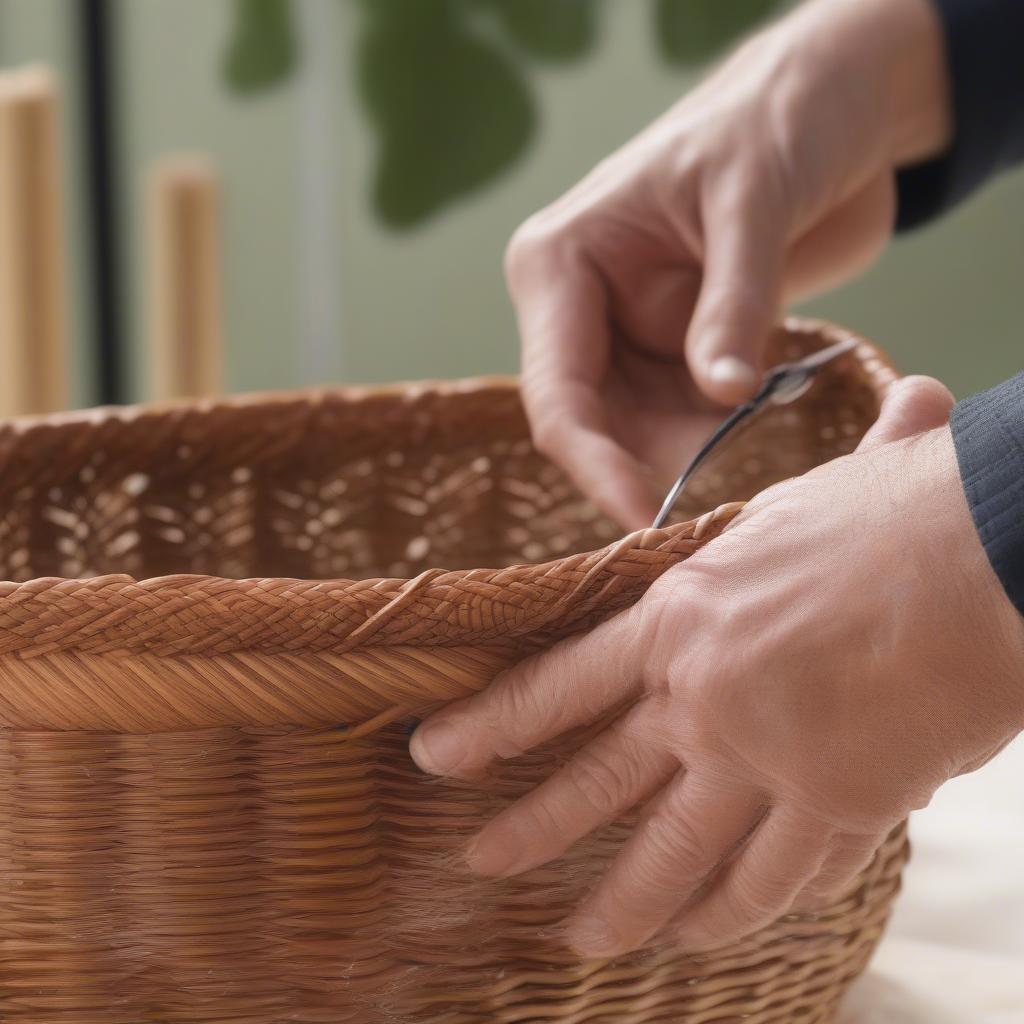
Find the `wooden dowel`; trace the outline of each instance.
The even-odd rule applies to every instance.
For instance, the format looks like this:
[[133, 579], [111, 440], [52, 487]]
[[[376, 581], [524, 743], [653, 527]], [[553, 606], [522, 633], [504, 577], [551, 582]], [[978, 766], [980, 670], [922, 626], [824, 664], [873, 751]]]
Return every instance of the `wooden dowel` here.
[[0, 74], [0, 414], [7, 415], [56, 411], [66, 408], [68, 402], [64, 242], [58, 134], [59, 105], [56, 77], [47, 67], [35, 66]]
[[175, 156], [162, 159], [152, 168], [147, 185], [150, 339], [153, 391], [156, 398], [214, 395], [223, 390], [223, 351], [220, 223], [220, 187], [214, 166], [201, 156]]

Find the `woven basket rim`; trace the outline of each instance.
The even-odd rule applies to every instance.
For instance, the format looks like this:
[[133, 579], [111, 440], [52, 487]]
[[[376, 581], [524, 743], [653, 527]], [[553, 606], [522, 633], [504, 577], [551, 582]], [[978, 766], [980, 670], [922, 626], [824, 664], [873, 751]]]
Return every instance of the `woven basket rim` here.
[[271, 405], [286, 406], [296, 404], [315, 406], [329, 399], [342, 399], [347, 402], [367, 401], [388, 396], [413, 401], [425, 395], [456, 395], [485, 390], [516, 391], [519, 378], [512, 374], [494, 374], [457, 378], [432, 378], [365, 384], [331, 384], [296, 388], [250, 391], [212, 396], [166, 399], [119, 405], [111, 404], [53, 413], [23, 414], [4, 418], [0, 423], [0, 430], [21, 433], [58, 427], [91, 426], [112, 420], [128, 423], [154, 416], [165, 416], [176, 412], [193, 414]]
[[[242, 409], [258, 405], [281, 405], [300, 404], [314, 406], [328, 399], [342, 399], [347, 402], [367, 401], [389, 396], [414, 401], [425, 395], [458, 395], [484, 390], [516, 391], [519, 385], [519, 377], [514, 374], [486, 374], [457, 378], [431, 378], [360, 384], [331, 384], [309, 387], [248, 391], [240, 393], [159, 400], [119, 405], [104, 405], [53, 413], [24, 414], [0, 419], [0, 431], [18, 434], [59, 427], [92, 426], [111, 420], [127, 423], [153, 416], [164, 416], [171, 413], [211, 413], [220, 410]], [[861, 360], [874, 359], [886, 369], [895, 372], [890, 357], [874, 342], [857, 332], [824, 319], [801, 316], [785, 316], [777, 326], [792, 335], [818, 336], [828, 344], [853, 338], [859, 347], [856, 353]]]
[[[567, 619], [565, 579], [572, 574], [578, 582], [573, 592], [572, 617], [581, 620], [628, 585], [654, 581], [667, 559], [695, 550], [723, 531], [745, 503], [724, 503], [699, 518], [665, 528], [636, 531], [603, 548], [553, 560], [491, 569], [453, 570], [431, 569], [409, 579], [389, 578], [313, 580], [255, 577], [240, 579], [192, 574], [160, 576], [137, 581], [127, 574], [111, 574], [79, 580], [48, 576], [18, 583], [0, 582], [0, 655], [14, 653], [24, 657], [74, 650], [92, 653], [221, 654], [244, 650], [281, 653], [317, 650], [341, 654], [356, 648], [387, 645], [448, 646], [499, 639], [513, 641]], [[256, 642], [247, 639], [274, 616], [305, 619], [311, 626], [279, 642], [261, 632]], [[457, 616], [458, 608], [471, 596], [478, 605], [491, 603], [494, 613], [488, 625]], [[430, 628], [448, 610], [444, 630]], [[153, 609], [161, 608], [158, 628], [153, 627]], [[557, 579], [558, 586], [545, 587], [545, 578]], [[409, 627], [411, 621], [427, 628]]]
[[[636, 531], [603, 548], [537, 564], [466, 570], [429, 570], [414, 578], [342, 579], [235, 578], [190, 574], [167, 575], [136, 579], [124, 573], [80, 579], [41, 577], [22, 582], [0, 582], [0, 653], [26, 657], [58, 651], [217, 654], [239, 651], [283, 652], [316, 650], [343, 653], [358, 647], [411, 643], [420, 646], [450, 646], [499, 638], [510, 642], [566, 617], [566, 587], [545, 586], [545, 580], [570, 575], [578, 581], [572, 595], [573, 617], [582, 618], [628, 583], [635, 587], [639, 577], [656, 578], [666, 557], [694, 550], [722, 531], [743, 505], [734, 501], [693, 520], [661, 529]], [[171, 413], [237, 408], [266, 403], [312, 403], [336, 396], [354, 402], [390, 394], [412, 400], [425, 394], [455, 394], [487, 388], [515, 389], [516, 378], [495, 376], [462, 380], [260, 393], [205, 400], [109, 407], [51, 416], [20, 417], [0, 427], [18, 433], [74, 425], [98, 425], [112, 418], [128, 421]], [[875, 345], [854, 332], [820, 320], [787, 317], [781, 326], [790, 334], [816, 335], [826, 342], [853, 337], [859, 344], [852, 354], [864, 364], [872, 362], [875, 379], [896, 378], [888, 359]], [[287, 638], [275, 642], [258, 629], [277, 615], [291, 620]], [[484, 625], [459, 618], [458, 605], [468, 597], [485, 608]], [[154, 623], [154, 608], [159, 605], [161, 613]]]

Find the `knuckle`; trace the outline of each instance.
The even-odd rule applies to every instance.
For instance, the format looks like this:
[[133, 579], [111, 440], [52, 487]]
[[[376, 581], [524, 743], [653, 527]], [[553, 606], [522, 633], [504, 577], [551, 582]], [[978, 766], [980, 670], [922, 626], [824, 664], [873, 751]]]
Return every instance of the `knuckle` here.
[[[657, 908], [676, 897], [681, 887], [680, 883], [673, 873], [665, 871], [658, 865], [649, 861], [640, 861], [629, 865], [624, 884], [624, 891], [620, 902], [623, 908], [623, 913], [628, 914], [630, 918], [641, 920], [657, 913]], [[638, 907], [637, 893], [643, 893], [646, 913]]]
[[862, 834], [844, 833], [837, 849], [836, 860], [848, 863], [856, 867], [865, 865], [873, 860], [886, 839], [886, 830]]
[[857, 872], [845, 872], [834, 867], [821, 872], [816, 878], [805, 887], [804, 898], [816, 901], [824, 901], [839, 896], [851, 888], [857, 877]]
[[[700, 563], [687, 563], [678, 566], [658, 578], [649, 590], [641, 606], [647, 618], [645, 625], [649, 626], [656, 640], [673, 639], [678, 642], [682, 629], [692, 630], [696, 622], [706, 618], [704, 610], [716, 596], [709, 586], [710, 577], [696, 568]], [[721, 542], [722, 538], [716, 541], [716, 545]]]
[[751, 932], [757, 928], [763, 915], [762, 909], [751, 897], [735, 884], [727, 885], [723, 892], [711, 924], [714, 931], [724, 942]]
[[723, 693], [728, 664], [721, 653], [731, 648], [721, 640], [730, 634], [722, 629], [723, 618], [727, 625], [731, 612], [728, 602], [719, 614], [715, 601], [716, 614], [709, 620], [708, 612], [713, 598], [696, 572], [688, 578], [681, 576], [652, 590], [643, 604], [641, 628], [649, 639], [649, 654], [644, 663], [644, 681], [647, 692], [668, 701], [677, 711], [686, 712], [684, 725], [687, 735], [697, 736], [705, 729], [714, 729]]
[[[664, 156], [665, 174], [663, 180], [659, 174], [653, 183], [656, 187], [661, 180], [668, 189], [667, 197], [678, 205], [680, 201], [688, 204], [695, 202], [698, 197], [698, 185], [702, 175], [702, 171], [708, 160], [708, 148], [690, 135], [674, 136]], [[648, 165], [657, 168], [658, 164]]]
[[696, 248], [697, 239], [695, 226], [701, 223], [701, 198], [700, 183], [707, 161], [706, 150], [688, 137], [675, 140], [675, 144], [667, 154], [652, 162], [641, 172], [641, 182], [648, 191], [659, 200], [661, 208], [669, 212], [675, 223], [684, 230]]
[[707, 205], [717, 222], [744, 222], [754, 216], [762, 215], [767, 192], [760, 169], [747, 160], [739, 161], [727, 155], [715, 154], [707, 163], [707, 173], [704, 179], [708, 184]]
[[808, 888], [816, 893], [834, 893], [849, 888], [871, 864], [875, 859], [885, 837], [872, 835], [844, 835], [839, 844], [826, 860], [816, 877], [809, 883]]
[[554, 457], [560, 449], [563, 424], [559, 423], [558, 418], [542, 413], [537, 413], [532, 416], [530, 423], [531, 441], [534, 448], [540, 453], [549, 457]]
[[629, 782], [621, 777], [617, 771], [595, 754], [582, 751], [567, 766], [568, 780], [580, 797], [593, 809], [605, 817], [618, 813], [629, 787]]
[[[890, 776], [884, 772], [869, 772], [861, 768], [855, 769], [861, 773], [855, 786], [850, 780], [854, 766], [863, 764], [859, 751], [848, 744], [837, 744], [832, 769], [822, 781], [817, 797], [821, 801], [823, 816], [847, 834], [865, 836], [873, 834], [883, 837], [915, 808], [907, 804], [910, 791], [893, 791]], [[877, 841], [875, 849], [883, 843], [881, 838]]]
[[536, 842], [538, 837], [544, 837], [558, 841], [564, 840], [568, 835], [568, 822], [556, 811], [554, 807], [543, 801], [538, 801], [530, 807], [520, 829], [524, 843]]
[[561, 711], [565, 716], [558, 716], [569, 725], [577, 726], [608, 721], [610, 712], [607, 698], [603, 689], [592, 686], [593, 676], [587, 668], [593, 656], [590, 652], [580, 652], [577, 656], [563, 658], [561, 665], [560, 674], [566, 696]]
[[785, 910], [794, 895], [786, 885], [758, 872], [747, 872], [738, 875], [723, 893], [723, 901], [729, 917], [736, 926], [741, 928], [754, 927], [767, 922]]
[[670, 574], [657, 580], [641, 603], [636, 606], [636, 625], [638, 634], [648, 638], [648, 646], [651, 656], [644, 661], [645, 681], [652, 690], [667, 690], [671, 664], [681, 645], [681, 639], [689, 631], [687, 626], [697, 609], [696, 596], [681, 575]]
[[526, 672], [518, 675], [495, 689], [484, 713], [485, 726], [497, 740], [498, 754], [502, 757], [514, 756], [521, 752], [523, 744], [518, 739], [525, 736], [543, 720], [544, 712], [543, 701], [535, 691], [533, 672]]
[[[753, 513], [766, 508], [771, 505], [779, 505], [794, 497], [801, 486], [799, 478], [789, 478], [774, 483], [762, 489], [747, 502], [742, 514], [743, 520], [748, 520]], [[778, 510], [783, 517], [787, 516], [786, 508], [783, 504]]]
[[540, 703], [531, 684], [535, 676], [531, 672], [522, 674], [500, 689], [496, 703], [496, 715], [502, 725], [506, 727], [516, 724], [523, 724], [536, 718], [540, 711]]
[[[708, 858], [707, 846], [698, 830], [688, 819], [664, 807], [653, 811], [643, 825], [643, 840], [656, 862], [673, 864], [677, 872], [689, 872], [691, 876], [699, 875], [706, 866]], [[679, 881], [695, 881], [693, 877]]]
[[660, 577], [652, 584], [644, 598], [637, 607], [637, 613], [641, 624], [655, 639], [663, 630], [666, 618], [673, 618], [677, 611], [679, 603], [685, 600], [685, 590], [680, 584], [681, 582], [673, 572]]
[[541, 211], [529, 218], [516, 229], [506, 248], [504, 256], [504, 271], [507, 284], [512, 291], [522, 284], [528, 272], [553, 251], [558, 244], [558, 234], [550, 225], [545, 211]]

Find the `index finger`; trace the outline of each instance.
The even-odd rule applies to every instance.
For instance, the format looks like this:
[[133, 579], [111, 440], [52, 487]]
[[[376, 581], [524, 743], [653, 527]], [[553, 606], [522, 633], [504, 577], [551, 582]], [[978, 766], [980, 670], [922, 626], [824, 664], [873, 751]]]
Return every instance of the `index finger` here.
[[610, 334], [606, 291], [596, 272], [577, 259], [571, 261], [537, 256], [537, 266], [517, 275], [513, 295], [522, 343], [522, 394], [537, 447], [563, 467], [575, 484], [607, 514], [632, 530], [648, 526], [659, 507], [649, 482], [649, 469], [613, 439], [600, 387], [610, 368]]
[[501, 675], [483, 692], [449, 705], [427, 718], [413, 734], [409, 753], [420, 768], [431, 773], [463, 776], [477, 773], [495, 759], [515, 756], [580, 725], [590, 724], [640, 692], [643, 684], [638, 654], [646, 648], [639, 640], [638, 606], [620, 613], [585, 635], [568, 638], [546, 652], [527, 659]]

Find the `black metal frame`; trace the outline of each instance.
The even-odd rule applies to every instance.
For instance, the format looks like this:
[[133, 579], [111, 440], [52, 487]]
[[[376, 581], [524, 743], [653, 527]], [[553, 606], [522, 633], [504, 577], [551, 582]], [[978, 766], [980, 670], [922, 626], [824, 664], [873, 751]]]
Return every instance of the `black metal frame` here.
[[80, 55], [82, 150], [83, 159], [86, 241], [91, 277], [92, 342], [95, 354], [97, 398], [103, 405], [125, 401], [124, 379], [123, 318], [119, 232], [119, 190], [114, 49], [114, 21], [109, 0], [76, 0], [73, 6], [77, 14], [77, 35]]

